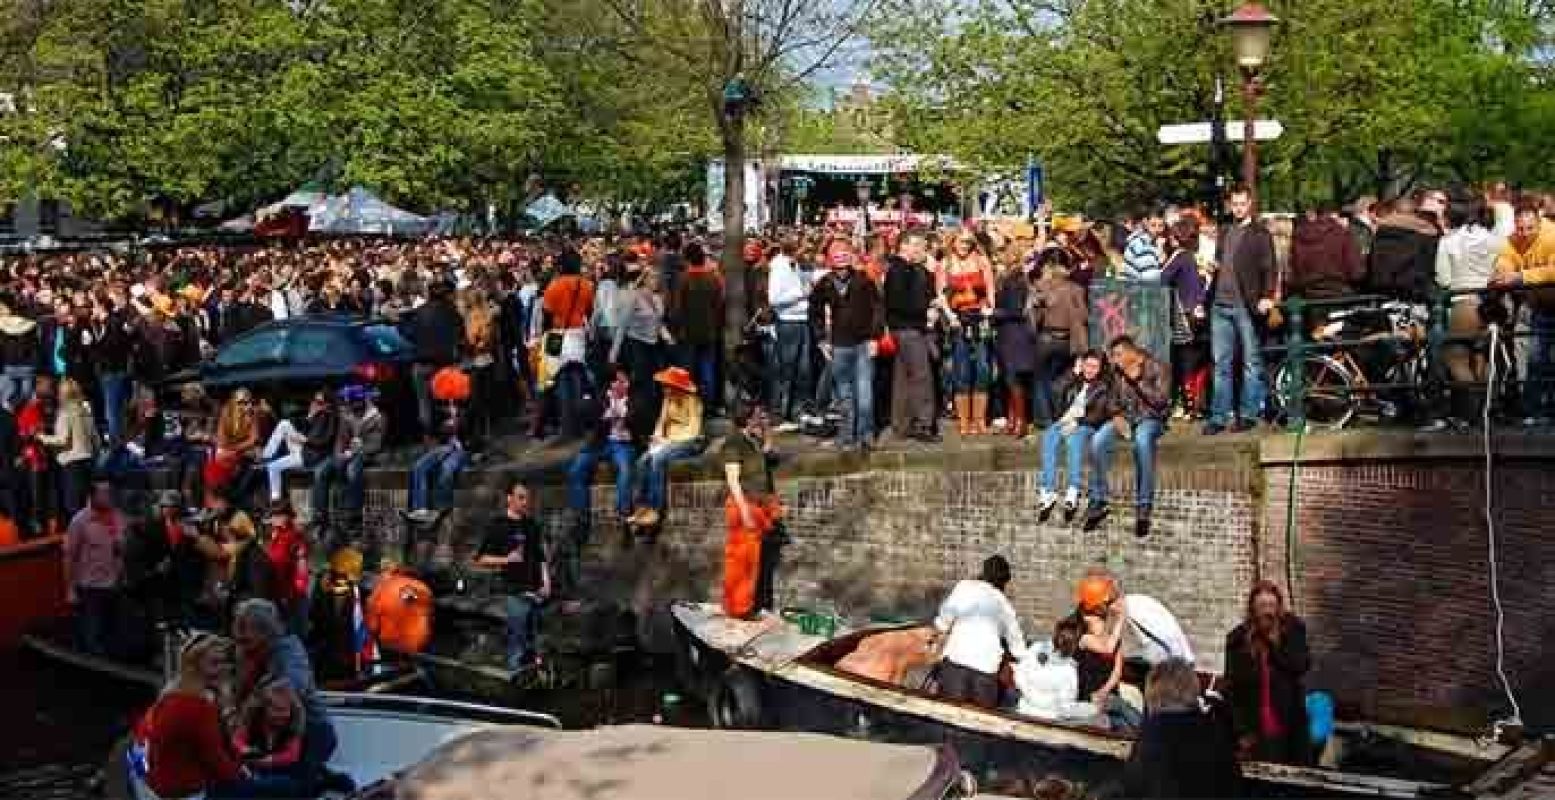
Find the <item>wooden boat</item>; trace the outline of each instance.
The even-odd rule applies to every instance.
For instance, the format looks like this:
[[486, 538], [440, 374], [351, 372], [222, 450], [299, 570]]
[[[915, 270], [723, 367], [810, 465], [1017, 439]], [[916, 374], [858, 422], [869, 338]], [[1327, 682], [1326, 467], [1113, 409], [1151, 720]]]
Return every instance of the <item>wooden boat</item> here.
[[[1117, 783], [1119, 761], [1128, 758], [1133, 738], [1081, 722], [1050, 721], [943, 700], [922, 692], [840, 671], [834, 665], [872, 633], [915, 626], [869, 626], [830, 638], [803, 634], [798, 626], [770, 613], [750, 622], [728, 619], [715, 606], [681, 603], [671, 609], [682, 651], [677, 654], [683, 679], [706, 698], [714, 725], [813, 730], [894, 742], [953, 742], [965, 764], [977, 765], [986, 783], [1029, 785], [1054, 772], [1074, 777], [1104, 794]], [[1341, 723], [1320, 767], [1300, 767], [1260, 762], [1244, 762], [1243, 777], [1270, 794], [1405, 798], [1460, 796], [1456, 788], [1491, 767], [1509, 748], [1450, 734], [1361, 723]], [[1214, 676], [1203, 675], [1207, 687]]]
[[447, 800], [482, 797], [545, 800], [793, 800], [959, 800], [970, 796], [972, 788], [963, 776], [951, 748], [879, 744], [811, 734], [700, 730], [649, 725], [624, 725], [580, 731], [552, 731], [518, 728], [491, 729], [449, 741], [395, 780], [363, 793], [361, 800], [391, 800], [396, 797]]
[[0, 585], [5, 586], [6, 598], [4, 610], [0, 614], [0, 650], [8, 650], [17, 645], [22, 635], [42, 621], [59, 617], [67, 611], [61, 548], [63, 537], [56, 536], [0, 547]]
[[[441, 746], [474, 733], [498, 727], [522, 726], [534, 729], [560, 729], [560, 722], [548, 715], [525, 711], [399, 695], [323, 692], [339, 744], [328, 765], [334, 770], [350, 775], [360, 789], [352, 797], [367, 796], [378, 786], [389, 785], [395, 776]], [[144, 800], [154, 797], [145, 786], [127, 740], [115, 747], [107, 760], [105, 770], [105, 793], [109, 800]]]

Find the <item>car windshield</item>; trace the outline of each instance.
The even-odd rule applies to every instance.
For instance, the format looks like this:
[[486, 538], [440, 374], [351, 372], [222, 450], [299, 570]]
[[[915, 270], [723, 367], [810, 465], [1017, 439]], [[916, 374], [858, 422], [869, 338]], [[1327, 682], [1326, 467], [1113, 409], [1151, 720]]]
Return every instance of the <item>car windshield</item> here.
[[385, 325], [369, 325], [364, 328], [364, 338], [375, 356], [395, 356], [409, 349], [410, 345], [395, 327]]

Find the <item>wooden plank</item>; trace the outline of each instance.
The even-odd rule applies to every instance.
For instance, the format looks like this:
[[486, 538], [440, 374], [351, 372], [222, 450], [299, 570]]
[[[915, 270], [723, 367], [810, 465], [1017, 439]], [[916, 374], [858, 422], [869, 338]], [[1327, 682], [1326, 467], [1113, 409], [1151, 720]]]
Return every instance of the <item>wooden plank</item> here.
[[23, 645], [46, 657], [83, 669], [105, 675], [130, 683], [139, 684], [157, 690], [161, 689], [164, 683], [162, 677], [153, 670], [128, 666], [103, 658], [78, 652], [51, 642], [41, 636], [25, 635], [20, 639]]
[[1485, 741], [1457, 734], [1406, 727], [1365, 722], [1340, 721], [1335, 724], [1335, 730], [1348, 734], [1366, 736], [1395, 740], [1434, 751], [1451, 754], [1484, 762], [1495, 762], [1506, 756], [1513, 749], [1497, 742]]
[[1487, 771], [1464, 787], [1464, 793], [1477, 798], [1499, 798], [1516, 796], [1519, 788], [1541, 778], [1541, 774], [1555, 762], [1555, 747], [1543, 740], [1526, 743], [1502, 759]]

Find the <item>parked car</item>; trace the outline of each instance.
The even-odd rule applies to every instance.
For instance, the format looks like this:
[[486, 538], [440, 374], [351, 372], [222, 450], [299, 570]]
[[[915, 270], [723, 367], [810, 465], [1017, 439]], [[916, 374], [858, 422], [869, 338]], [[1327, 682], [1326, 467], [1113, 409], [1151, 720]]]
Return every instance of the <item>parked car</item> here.
[[321, 388], [333, 391], [355, 382], [379, 390], [379, 405], [388, 416], [391, 439], [401, 440], [414, 428], [414, 399], [409, 379], [413, 348], [394, 326], [383, 322], [322, 315], [298, 317], [267, 323], [224, 344], [199, 369], [199, 380], [209, 394], [220, 397], [242, 386], [269, 400], [279, 413], [296, 412], [306, 408], [309, 395]]

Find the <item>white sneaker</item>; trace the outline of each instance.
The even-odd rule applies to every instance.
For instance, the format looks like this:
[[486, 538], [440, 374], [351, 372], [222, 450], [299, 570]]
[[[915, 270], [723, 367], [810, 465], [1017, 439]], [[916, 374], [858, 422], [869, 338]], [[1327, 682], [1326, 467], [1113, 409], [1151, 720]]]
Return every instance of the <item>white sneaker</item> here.
[[1066, 507], [1071, 508], [1078, 508], [1079, 494], [1077, 488], [1071, 487], [1065, 490], [1064, 499]]
[[1045, 513], [1049, 511], [1057, 504], [1059, 497], [1057, 493], [1049, 489], [1044, 488], [1039, 491], [1039, 510]]

